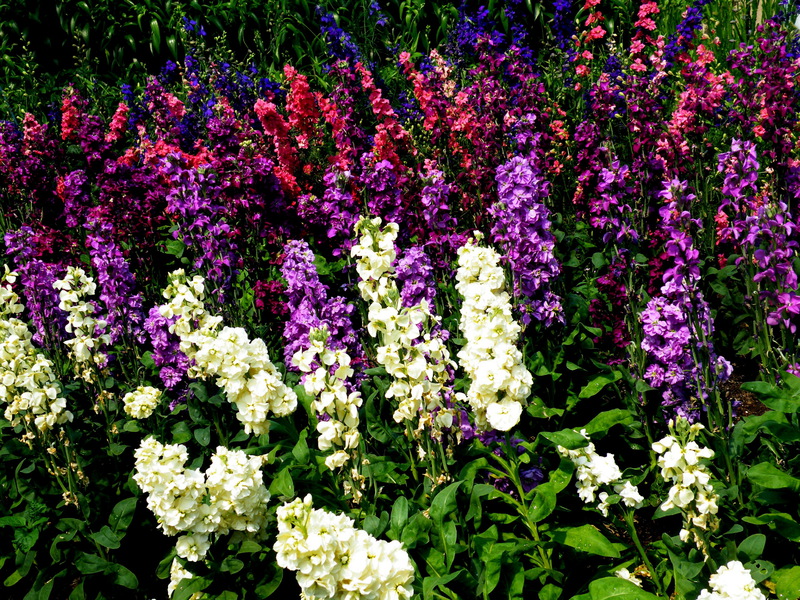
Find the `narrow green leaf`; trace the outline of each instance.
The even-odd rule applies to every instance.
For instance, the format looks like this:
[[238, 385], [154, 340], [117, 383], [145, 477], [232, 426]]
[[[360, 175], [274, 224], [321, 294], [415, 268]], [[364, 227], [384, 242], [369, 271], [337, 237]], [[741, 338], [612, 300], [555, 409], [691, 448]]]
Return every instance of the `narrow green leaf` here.
[[102, 546], [111, 549], [116, 549], [120, 547], [120, 539], [109, 526], [104, 525], [100, 531], [93, 533], [90, 537], [96, 542]]
[[456, 508], [456, 493], [462, 482], [457, 481], [440, 490], [436, 495], [432, 501], [429, 513], [434, 523], [441, 527], [444, 518], [453, 513]]
[[592, 600], [661, 600], [656, 596], [643, 590], [631, 582], [617, 577], [608, 577], [593, 581], [589, 585], [589, 590]]

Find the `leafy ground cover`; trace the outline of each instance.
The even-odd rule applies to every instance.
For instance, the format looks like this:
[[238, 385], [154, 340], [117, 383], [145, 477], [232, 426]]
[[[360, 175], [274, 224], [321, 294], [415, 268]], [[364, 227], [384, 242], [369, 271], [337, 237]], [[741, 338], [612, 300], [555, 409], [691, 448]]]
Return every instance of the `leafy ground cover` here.
[[439, 49], [396, 48], [390, 65], [368, 54], [324, 11], [319, 12], [327, 55], [306, 72], [288, 63], [279, 74], [223, 58], [206, 44], [202, 23], [185, 20], [186, 55], [140, 85], [126, 84], [111, 111], [78, 83], [64, 88], [59, 106], [45, 116], [23, 111], [0, 123], [0, 179], [4, 273], [0, 287], [0, 490], [0, 575], [10, 598], [372, 598], [709, 599], [800, 598], [797, 449], [800, 390], [797, 200], [800, 196], [798, 13], [793, 3], [746, 5], [733, 25], [715, 2], [696, 0], [676, 13], [674, 2], [636, 2], [630, 11], [592, 0], [546, 6], [544, 30], [530, 27], [533, 4], [461, 11]]

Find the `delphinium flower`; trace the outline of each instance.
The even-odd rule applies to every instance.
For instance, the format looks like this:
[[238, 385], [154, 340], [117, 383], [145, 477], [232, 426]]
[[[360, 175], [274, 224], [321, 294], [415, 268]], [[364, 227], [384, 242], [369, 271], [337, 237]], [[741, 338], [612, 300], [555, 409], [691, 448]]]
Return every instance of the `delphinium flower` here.
[[33, 346], [27, 325], [16, 317], [25, 309], [11, 287], [16, 280], [17, 275], [6, 268], [0, 280], [0, 383], [0, 402], [6, 405], [3, 417], [14, 426], [24, 424], [30, 435], [33, 429], [45, 435], [58, 425], [72, 421], [74, 415], [66, 409], [66, 400], [61, 394], [61, 388], [55, 374], [52, 362]]
[[550, 291], [551, 282], [560, 274], [560, 266], [553, 253], [555, 246], [555, 237], [550, 230], [549, 211], [543, 201], [549, 194], [549, 184], [529, 157], [516, 156], [497, 168], [498, 200], [488, 211], [496, 219], [491, 231], [492, 241], [503, 249], [513, 277], [513, 294], [518, 300], [523, 323], [528, 325], [533, 317], [549, 326], [556, 322], [564, 324], [565, 320], [560, 298]]
[[287, 305], [289, 316], [284, 328], [284, 358], [287, 368], [294, 369], [293, 358], [297, 352], [309, 349], [311, 345], [309, 335], [312, 330], [324, 328], [327, 332], [327, 347], [332, 350], [346, 350], [352, 357], [360, 360], [362, 351], [351, 321], [354, 306], [346, 302], [343, 297], [328, 297], [328, 287], [321, 283], [314, 262], [314, 255], [307, 242], [300, 240], [290, 240], [285, 247], [285, 252], [281, 273], [286, 282]]
[[559, 48], [567, 51], [573, 47], [573, 37], [575, 34], [574, 17], [572, 4], [572, 0], [553, 0], [553, 23], [550, 29]]
[[643, 506], [644, 498], [638, 493], [638, 488], [627, 481], [622, 482], [622, 473], [615, 461], [613, 454], [608, 454], [604, 457], [598, 454], [585, 429], [581, 429], [580, 433], [588, 442], [587, 446], [574, 450], [570, 450], [561, 446], [556, 447], [559, 453], [573, 462], [576, 468], [576, 487], [578, 491], [578, 495], [584, 503], [589, 504], [594, 502], [596, 493], [599, 500], [597, 508], [604, 516], [608, 516], [609, 503], [607, 501], [610, 494], [606, 491], [597, 492], [603, 486], [613, 486], [614, 493], [619, 495], [622, 503], [626, 506], [633, 508], [639, 508]]
[[761, 592], [752, 576], [751, 572], [739, 561], [729, 561], [726, 565], [722, 565], [709, 579], [709, 583], [711, 590], [707, 589], [702, 590], [696, 600], [766, 600], [766, 596]]
[[160, 307], [161, 315], [168, 319], [177, 318], [170, 326], [170, 331], [181, 338], [180, 349], [193, 362], [188, 373], [189, 377], [215, 378], [215, 383], [224, 390], [227, 400], [237, 407], [237, 419], [243, 424], [246, 433], [265, 434], [269, 429], [268, 413], [272, 412], [277, 416], [286, 416], [295, 410], [297, 403], [296, 393], [284, 384], [278, 371], [270, 360], [266, 344], [260, 339], [251, 340], [244, 329], [222, 326], [222, 317], [208, 313], [204, 305], [205, 294], [204, 279], [196, 275], [190, 281], [180, 268], [169, 275], [169, 283], [163, 294], [168, 303]]
[[651, 445], [658, 456], [657, 461], [664, 481], [672, 484], [667, 498], [660, 507], [663, 512], [677, 506], [682, 512], [685, 520], [679, 537], [685, 542], [692, 536], [698, 548], [707, 556], [708, 549], [705, 534], [716, 530], [720, 524], [717, 515], [719, 498], [711, 482], [711, 474], [703, 461], [714, 458], [714, 451], [699, 445], [695, 440], [698, 434], [705, 427], [699, 423], [690, 424], [686, 419], [679, 417], [669, 423], [670, 434]]
[[96, 376], [93, 370], [87, 363], [102, 367], [106, 365], [108, 357], [103, 348], [110, 343], [110, 336], [105, 332], [106, 322], [101, 319], [96, 319], [92, 316], [96, 309], [95, 303], [86, 298], [95, 295], [96, 285], [93, 279], [86, 275], [85, 271], [78, 267], [68, 267], [65, 277], [56, 281], [53, 285], [54, 289], [59, 290], [60, 303], [59, 308], [67, 313], [66, 331], [74, 337], [63, 342], [70, 350], [70, 354], [75, 361], [82, 378], [92, 382]]
[[333, 13], [329, 13], [322, 5], [318, 5], [316, 11], [316, 15], [320, 22], [320, 32], [327, 45], [329, 54], [332, 58], [340, 60], [346, 60], [354, 64], [361, 60], [361, 54], [359, 49], [352, 39], [349, 33], [343, 30], [337, 23], [334, 17]]
[[469, 392], [456, 394], [457, 399], [468, 402], [472, 410], [477, 430], [484, 430], [488, 427], [507, 432], [519, 422], [523, 406], [531, 390], [532, 378], [522, 359], [522, 354], [517, 346], [522, 327], [513, 319], [510, 297], [506, 289], [504, 270], [500, 267], [500, 255], [491, 248], [478, 246], [471, 241], [458, 250], [458, 267], [456, 275], [456, 289], [463, 298], [461, 310], [460, 328], [466, 342], [457, 355], [461, 366], [470, 380]]
[[690, 6], [684, 11], [681, 22], [677, 25], [675, 33], [669, 36], [665, 50], [664, 58], [671, 65], [678, 56], [690, 49], [697, 32], [701, 30], [703, 26], [703, 12], [704, 8], [712, 0], [694, 0]]
[[648, 354], [644, 377], [648, 384], [662, 393], [662, 407], [679, 416], [695, 422], [699, 417], [700, 402], [705, 404], [710, 390], [730, 376], [732, 368], [729, 362], [714, 352], [713, 344], [709, 341], [713, 331], [713, 324], [710, 308], [698, 286], [700, 278], [699, 251], [694, 247], [693, 230], [700, 226], [700, 221], [691, 217], [688, 209], [695, 197], [687, 191], [687, 183], [675, 180], [666, 183], [660, 195], [667, 203], [659, 210], [662, 220], [661, 226], [667, 240], [665, 247], [665, 270], [662, 279], [661, 294], [652, 298], [640, 315], [644, 336], [640, 347]]
[[176, 542], [177, 555], [190, 561], [201, 561], [210, 548], [212, 535], [222, 536], [234, 530], [255, 537], [262, 535], [266, 520], [270, 494], [263, 482], [262, 466], [265, 457], [248, 455], [240, 450], [231, 450], [219, 445], [211, 459], [211, 464], [205, 472], [184, 467], [189, 457], [186, 446], [173, 444], [162, 444], [151, 436], [143, 440], [134, 454], [135, 466], [134, 480], [147, 497], [147, 506], [156, 517], [160, 529], [168, 536], [183, 534]]
[[319, 449], [324, 452], [335, 450], [325, 460], [325, 465], [331, 470], [341, 467], [354, 455], [353, 451], [357, 449], [360, 442], [358, 410], [362, 403], [360, 392], [352, 389], [352, 384], [348, 385], [348, 380], [353, 376], [354, 372], [350, 365], [350, 357], [345, 350], [330, 348], [328, 330], [324, 327], [317, 329], [312, 329], [309, 334], [309, 344], [307, 349], [297, 350], [292, 359], [292, 364], [304, 374], [303, 385], [307, 393], [314, 399], [312, 406], [316, 413], [321, 416], [316, 429], [320, 436], [318, 440]]
[[360, 529], [355, 528], [353, 520], [345, 516], [318, 509], [313, 509], [311, 496], [307, 495], [303, 500], [299, 498], [278, 508], [278, 537], [273, 547], [278, 565], [296, 572], [296, 576], [303, 598], [359, 598], [379, 600], [400, 600], [413, 597], [414, 568], [401, 542], [378, 540]]
[[106, 326], [105, 331], [109, 336], [110, 343], [115, 345], [121, 338], [130, 343], [141, 342], [143, 338], [142, 322], [143, 318], [141, 293], [137, 292], [135, 280], [128, 264], [114, 239], [114, 233], [111, 224], [107, 222], [89, 222], [86, 227], [90, 229], [86, 239], [92, 264], [97, 274], [97, 282], [100, 288], [100, 299], [104, 305]]
[[350, 253], [356, 260], [356, 269], [360, 278], [358, 285], [362, 298], [368, 305], [368, 333], [379, 341], [375, 359], [386, 368], [392, 381], [386, 393], [386, 398], [394, 398], [398, 405], [393, 416], [398, 423], [419, 418], [419, 429], [430, 428], [434, 437], [441, 437], [441, 430], [452, 425], [453, 411], [446, 406], [445, 397], [450, 378], [451, 359], [441, 335], [431, 332], [438, 319], [432, 314], [426, 300], [411, 308], [403, 306], [397, 286], [393, 264], [396, 258], [395, 241], [399, 229], [396, 223], [388, 223], [383, 227], [380, 217], [370, 219], [362, 217], [356, 225], [356, 232], [360, 238]]
[[149, 386], [139, 386], [133, 391], [127, 393], [123, 398], [123, 403], [125, 412], [134, 419], [145, 419], [151, 415], [161, 400], [162, 396], [162, 392], [156, 388]]

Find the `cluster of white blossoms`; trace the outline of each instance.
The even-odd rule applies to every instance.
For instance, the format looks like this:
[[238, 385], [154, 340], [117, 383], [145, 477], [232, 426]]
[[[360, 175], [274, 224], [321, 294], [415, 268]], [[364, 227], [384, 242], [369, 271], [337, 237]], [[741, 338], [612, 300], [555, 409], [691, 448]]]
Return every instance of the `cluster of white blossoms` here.
[[147, 494], [147, 505], [156, 517], [160, 528], [168, 535], [186, 534], [177, 540], [176, 547], [178, 555], [190, 561], [201, 561], [211, 545], [209, 537], [212, 533], [222, 535], [235, 531], [256, 535], [262, 531], [266, 521], [269, 492], [264, 485], [261, 467], [265, 457], [247, 455], [241, 451], [218, 447], [211, 459], [211, 465], [205, 472], [184, 468], [189, 455], [184, 445], [162, 444], [152, 437], [147, 437], [135, 452], [135, 473], [133, 477], [140, 489]]
[[228, 400], [237, 407], [237, 417], [244, 427], [246, 433], [265, 434], [269, 429], [268, 413], [278, 416], [290, 415], [297, 407], [297, 398], [295, 392], [284, 384], [278, 371], [270, 360], [267, 347], [262, 339], [251, 340], [244, 329], [222, 326], [222, 316], [208, 314], [204, 306], [205, 290], [203, 277], [196, 276], [188, 280], [183, 270], [179, 269], [169, 275], [169, 284], [162, 295], [170, 302], [159, 307], [160, 313], [166, 318], [178, 317], [169, 329], [181, 338], [180, 350], [195, 362], [189, 372], [189, 376], [203, 378], [214, 377], [217, 385], [224, 390]]
[[449, 380], [448, 368], [452, 363], [448, 349], [440, 338], [427, 333], [437, 321], [425, 300], [415, 307], [403, 307], [395, 279], [393, 263], [397, 257], [394, 244], [398, 231], [398, 224], [390, 222], [381, 230], [381, 218], [369, 219], [362, 217], [354, 228], [360, 240], [352, 249], [351, 253], [356, 259], [356, 269], [360, 278], [358, 285], [362, 297], [368, 304], [368, 320], [367, 329], [370, 335], [379, 339], [376, 358], [392, 379], [386, 394], [388, 398], [394, 398], [399, 404], [392, 417], [398, 423], [419, 418], [420, 427], [429, 426], [435, 431], [450, 427], [453, 421], [453, 411], [445, 407], [443, 392]]
[[297, 499], [277, 509], [279, 532], [274, 546], [278, 565], [297, 572], [296, 578], [301, 588], [301, 597], [305, 599], [370, 600], [398, 600], [412, 597], [414, 572], [409, 556], [399, 541], [386, 542], [376, 539], [362, 530], [355, 528], [353, 520], [343, 515], [338, 515], [319, 509], [313, 509], [311, 496], [307, 495], [304, 499]]
[[61, 395], [61, 389], [54, 372], [52, 362], [36, 350], [31, 341], [31, 334], [26, 324], [14, 316], [23, 312], [24, 308], [18, 296], [10, 288], [17, 275], [6, 268], [0, 282], [0, 402], [5, 403], [4, 417], [15, 426], [23, 422], [34, 427], [41, 433], [46, 433], [57, 425], [72, 421], [74, 415], [66, 409], [66, 401]]
[[[106, 328], [106, 322], [101, 319], [96, 319], [92, 316], [95, 310], [94, 303], [86, 299], [95, 294], [96, 286], [94, 280], [90, 277], [80, 267], [68, 267], [65, 278], [53, 282], [53, 288], [59, 290], [59, 308], [67, 313], [67, 320], [66, 331], [73, 334], [74, 338], [64, 341], [77, 364], [93, 362], [99, 366], [103, 366], [107, 361], [107, 356], [99, 348], [110, 343], [110, 335], [101, 332]], [[91, 380], [93, 376], [91, 370], [86, 369], [82, 375], [84, 379]]]
[[358, 448], [360, 438], [358, 409], [362, 404], [362, 398], [359, 391], [348, 392], [346, 381], [355, 373], [350, 366], [350, 357], [344, 349], [332, 350], [326, 347], [329, 334], [326, 328], [311, 330], [309, 334], [310, 347], [306, 350], [299, 350], [292, 358], [292, 363], [302, 372], [306, 374], [304, 387], [308, 394], [314, 398], [312, 406], [316, 413], [326, 415], [328, 420], [320, 419], [317, 425], [319, 449], [325, 453], [335, 447], [337, 449], [325, 459], [326, 466], [331, 470], [342, 467], [350, 457], [347, 451]]
[[696, 600], [766, 600], [765, 596], [757, 586], [749, 570], [745, 568], [740, 561], [731, 561], [719, 568], [715, 574], [710, 577], [709, 582], [712, 591], [703, 590]]
[[[572, 451], [561, 446], [556, 447], [561, 456], [571, 459], [576, 467], [576, 485], [579, 497], [587, 504], [595, 501], [595, 495], [600, 486], [614, 484], [614, 492], [620, 496], [620, 500], [626, 507], [639, 508], [643, 506], [644, 498], [639, 492], [637, 487], [632, 485], [628, 480], [618, 483], [622, 479], [622, 474], [614, 459], [614, 454], [607, 454], [604, 458], [597, 453], [594, 445], [590, 440], [587, 446]], [[608, 492], [603, 491], [596, 495], [600, 502], [597, 507], [604, 516], [608, 516]], [[586, 430], [582, 429], [580, 433], [583, 437], [589, 440]]]
[[491, 248], [477, 246], [471, 241], [458, 250], [457, 289], [463, 298], [460, 325], [466, 343], [457, 355], [461, 365], [471, 381], [468, 393], [458, 395], [469, 403], [475, 416], [476, 427], [481, 430], [491, 428], [507, 432], [519, 422], [523, 406], [531, 391], [532, 375], [523, 364], [522, 355], [517, 346], [521, 328], [513, 319], [510, 297], [506, 290], [505, 275], [499, 264], [500, 258], [497, 252]]
[[693, 439], [704, 427], [699, 423], [690, 424], [685, 418], [680, 417], [675, 421], [670, 421], [669, 425], [671, 433], [652, 445], [653, 449], [658, 455], [658, 465], [661, 469], [661, 475], [665, 481], [672, 484], [667, 500], [662, 503], [661, 510], [668, 510], [677, 506], [684, 514], [684, 527], [680, 533], [681, 540], [688, 541], [691, 533], [699, 549], [705, 551], [705, 545], [697, 530], [714, 531], [718, 526], [718, 497], [711, 484], [711, 475], [701, 460], [714, 458], [713, 450], [698, 445]]
[[139, 386], [133, 391], [126, 394], [123, 398], [124, 409], [127, 414], [133, 418], [138, 419], [145, 419], [151, 415], [161, 400], [162, 392], [156, 388], [149, 386]]

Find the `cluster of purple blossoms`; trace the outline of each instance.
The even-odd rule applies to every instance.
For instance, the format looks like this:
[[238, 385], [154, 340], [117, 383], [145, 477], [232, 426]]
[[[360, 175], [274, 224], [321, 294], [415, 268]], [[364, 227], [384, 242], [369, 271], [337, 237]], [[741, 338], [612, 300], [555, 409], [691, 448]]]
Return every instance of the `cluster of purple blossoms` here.
[[58, 291], [52, 286], [63, 275], [64, 264], [46, 262], [39, 258], [35, 249], [34, 232], [29, 226], [23, 226], [19, 230], [6, 233], [4, 237], [8, 255], [13, 257], [14, 269], [18, 274], [23, 291], [24, 304], [34, 326], [33, 340], [42, 347], [54, 350], [66, 337], [65, 327], [67, 323], [66, 315], [59, 307], [60, 300]]
[[[696, 196], [687, 192], [687, 183], [676, 180], [669, 181], [658, 195], [667, 202], [659, 211], [666, 239], [665, 252], [666, 256], [661, 295], [651, 299], [640, 316], [644, 335], [641, 346], [649, 358], [644, 377], [648, 384], [662, 393], [662, 405], [668, 417], [681, 416], [694, 423], [700, 417], [700, 405], [708, 396], [707, 389], [730, 377], [733, 368], [726, 359], [716, 354], [710, 341], [713, 330], [713, 322], [709, 306], [698, 287], [700, 277], [699, 254], [693, 245], [692, 229], [701, 225], [699, 219], [693, 219], [686, 207]], [[704, 365], [709, 367], [708, 372], [714, 381], [706, 381]]]
[[664, 59], [671, 65], [676, 57], [683, 52], [689, 49], [689, 45], [695, 37], [695, 33], [703, 28], [703, 8], [712, 0], [695, 0], [686, 10], [682, 20], [676, 27], [676, 33], [670, 35], [664, 50]]
[[396, 262], [395, 273], [397, 280], [401, 285], [400, 297], [403, 306], [410, 308], [419, 305], [424, 299], [433, 312], [434, 300], [436, 293], [435, 283], [433, 275], [433, 266], [430, 259], [421, 246], [412, 246], [405, 251], [402, 257]]
[[519, 300], [523, 323], [529, 324], [532, 317], [550, 326], [555, 322], [566, 323], [560, 298], [550, 291], [551, 282], [560, 274], [560, 266], [553, 253], [556, 241], [551, 229], [548, 210], [542, 200], [549, 195], [549, 184], [529, 157], [514, 156], [511, 160], [497, 168], [498, 200], [488, 211], [496, 220], [491, 230], [492, 240], [502, 248], [514, 278], [514, 294]]
[[[730, 152], [718, 154], [718, 171], [725, 174], [722, 189], [723, 198], [718, 209], [717, 223], [722, 226], [718, 232], [720, 241], [731, 241], [738, 242], [741, 238], [745, 229], [744, 221], [747, 215], [753, 213], [757, 208], [756, 204], [757, 184], [759, 168], [755, 144], [752, 142], [733, 139]], [[724, 209], [729, 209], [734, 220], [730, 221]]]
[[89, 206], [89, 200], [86, 185], [88, 180], [84, 170], [79, 169], [71, 172], [57, 182], [57, 193], [64, 203], [64, 215], [65, 221], [68, 227], [76, 227], [84, 222], [85, 214]]
[[361, 158], [362, 171], [361, 180], [366, 198], [366, 202], [369, 214], [381, 217], [388, 222], [400, 222], [401, 196], [397, 177], [392, 163], [387, 160], [376, 161], [373, 153], [364, 153]]
[[162, 169], [171, 184], [167, 197], [167, 211], [178, 217], [177, 229], [173, 233], [173, 237], [182, 241], [195, 252], [194, 268], [206, 273], [206, 278], [216, 284], [217, 288], [214, 292], [219, 300], [229, 288], [238, 264], [232, 230], [223, 217], [224, 207], [213, 203], [211, 199], [216, 195], [211, 192], [217, 181], [214, 175], [202, 168], [184, 168], [181, 163], [183, 159], [177, 154], [171, 154], [162, 162]]
[[343, 297], [328, 298], [328, 288], [320, 282], [314, 263], [314, 255], [307, 242], [300, 240], [292, 240], [287, 243], [281, 271], [286, 283], [287, 306], [290, 316], [285, 325], [284, 332], [284, 358], [287, 369], [298, 370], [292, 363], [292, 358], [297, 351], [307, 350], [310, 346], [309, 335], [312, 329], [327, 328], [329, 335], [326, 347], [332, 350], [345, 349], [356, 363], [363, 354], [350, 316], [354, 309], [354, 305], [346, 303]]
[[629, 204], [625, 203], [625, 199], [634, 189], [628, 184], [629, 170], [628, 165], [620, 165], [619, 160], [613, 159], [609, 168], [602, 168], [596, 186], [597, 195], [589, 200], [589, 221], [592, 226], [605, 232], [602, 241], [607, 244], [613, 241], [620, 243], [628, 241], [638, 241], [639, 237], [630, 220], [630, 214], [632, 210]]
[[170, 333], [169, 328], [177, 319], [177, 317], [167, 318], [161, 315], [159, 307], [155, 306], [149, 311], [149, 315], [144, 324], [144, 328], [149, 335], [153, 347], [152, 358], [156, 366], [160, 369], [159, 375], [166, 389], [173, 390], [183, 388], [187, 381], [186, 375], [191, 363], [189, 359], [180, 349], [180, 339], [175, 333]]
[[347, 171], [342, 171], [331, 165], [326, 171], [323, 180], [325, 191], [321, 198], [311, 194], [302, 195], [298, 199], [298, 214], [310, 224], [325, 227], [329, 238], [335, 238], [350, 239], [353, 234], [353, 229], [358, 217], [359, 209], [350, 187], [351, 172]]
[[92, 264], [97, 274], [97, 283], [100, 289], [100, 298], [106, 309], [105, 320], [107, 324], [105, 331], [110, 337], [111, 345], [121, 339], [127, 339], [130, 343], [134, 341], [143, 342], [142, 323], [143, 319], [142, 304], [142, 294], [136, 292], [135, 280], [128, 263], [114, 240], [113, 226], [106, 222], [90, 222], [87, 226], [90, 231], [86, 240]]

